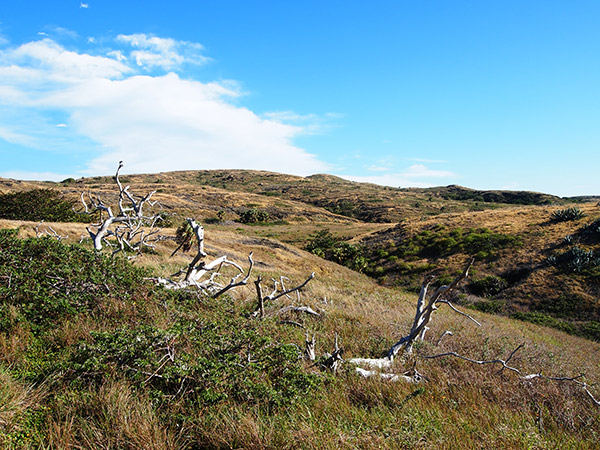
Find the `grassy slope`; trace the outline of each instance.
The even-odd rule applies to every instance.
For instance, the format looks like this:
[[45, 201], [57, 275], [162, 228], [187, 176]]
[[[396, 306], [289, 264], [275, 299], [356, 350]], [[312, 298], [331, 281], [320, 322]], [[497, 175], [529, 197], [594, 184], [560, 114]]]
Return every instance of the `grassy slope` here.
[[[415, 448], [595, 448], [600, 431], [600, 413], [580, 390], [565, 383], [520, 381], [512, 373], [497, 374], [497, 367], [482, 367], [456, 360], [435, 360], [420, 363], [418, 369], [431, 380], [422, 386], [359, 379], [353, 373], [343, 373], [331, 380], [305, 401], [270, 412], [259, 405], [230, 402], [189, 412], [196, 418], [181, 428], [175, 418], [153, 404], [151, 393], [118, 374], [98, 385], [85, 386], [78, 391], [58, 391], [43, 384], [31, 385], [11, 375], [10, 370], [26, 355], [27, 331], [22, 329], [20, 336], [2, 336], [0, 343], [2, 359], [0, 429], [11, 432], [38, 430], [38, 435], [19, 434], [14, 448], [38, 448], [39, 439], [54, 448], [99, 448], [117, 444], [124, 448]], [[207, 251], [214, 256], [225, 253], [242, 263], [249, 251], [254, 251], [258, 271], [267, 277], [284, 274], [294, 280], [301, 280], [312, 270], [317, 274], [302, 295], [302, 302], [325, 313], [321, 320], [299, 318], [317, 337], [317, 354], [332, 350], [334, 333], [338, 333], [347, 356], [379, 356], [409, 327], [416, 296], [381, 286], [367, 277], [271, 239], [249, 237], [246, 231], [207, 226]], [[420, 351], [426, 354], [452, 350], [476, 358], [506, 357], [520, 342], [526, 345], [513, 359], [513, 364], [527, 372], [543, 371], [547, 375], [575, 375], [583, 371], [589, 383], [600, 379], [600, 344], [525, 323], [476, 312], [483, 326], [477, 328], [471, 322], [442, 308], [433, 322], [429, 341]], [[83, 315], [78, 321], [63, 322], [53, 334], [67, 340], [84, 337], [92, 330], [112, 329], [114, 322]], [[173, 246], [167, 242], [159, 255], [147, 255], [139, 262], [154, 267], [158, 274], [167, 274], [188, 259], [184, 254], [171, 261], [165, 257]], [[280, 324], [272, 318], [268, 329], [280, 339], [303, 346], [304, 331]], [[142, 315], [134, 300], [114, 299], [108, 307], [134, 324]], [[159, 304], [148, 304], [152, 319], [156, 324], [168, 324], [174, 311]], [[80, 224], [51, 224], [56, 231], [77, 240], [84, 227]], [[21, 226], [21, 235], [33, 235], [35, 224], [0, 220], [0, 228]], [[40, 432], [34, 421], [51, 403], [52, 413]], [[237, 303], [252, 302], [252, 289], [246, 287], [235, 294]], [[436, 347], [432, 344], [445, 329], [455, 333]], [[398, 362], [396, 372], [409, 369]]]
[[[355, 183], [327, 175], [316, 175], [305, 178], [268, 172], [235, 170], [231, 171], [189, 171], [123, 176], [123, 182], [132, 184], [134, 193], [157, 190], [155, 196], [166, 212], [182, 216], [192, 216], [204, 221], [215, 218], [220, 211], [226, 222], [220, 229], [237, 229], [250, 236], [275, 238], [303, 248], [312, 233], [325, 229], [354, 243], [366, 246], [371, 264], [369, 272], [385, 284], [417, 289], [424, 275], [430, 273], [448, 276], [459, 270], [465, 258], [464, 252], [389, 260], [378, 255], [379, 249], [389, 253], [388, 246], [422, 231], [442, 225], [449, 229], [487, 228], [495, 232], [522, 238], [522, 246], [497, 250], [492, 258], [480, 258], [475, 271], [479, 279], [489, 275], [504, 276], [516, 268], [527, 273], [525, 278], [510, 282], [510, 286], [490, 299], [472, 297], [474, 292], [464, 289], [466, 303], [476, 303], [479, 307], [507, 314], [537, 311], [549, 317], [541, 321], [551, 322], [553, 316], [582, 324], [600, 319], [599, 284], [597, 278], [565, 274], [541, 264], [551, 253], [567, 249], [560, 245], [561, 240], [598, 216], [598, 208], [591, 203], [581, 206], [589, 215], [583, 221], [558, 224], [548, 224], [549, 214], [567, 200], [539, 193], [499, 191], [476, 191], [456, 186], [425, 189], [396, 189], [361, 183]], [[82, 191], [89, 190], [100, 195], [106, 201], [114, 200], [114, 185], [111, 177], [98, 177], [57, 184], [47, 183], [41, 185], [54, 187], [75, 201]], [[268, 211], [273, 223], [269, 226], [247, 226], [233, 223], [241, 212], [250, 208]], [[0, 180], [0, 190], [20, 190], [33, 188], [41, 183]], [[399, 234], [393, 228], [398, 220], [403, 221], [409, 234]], [[522, 202], [537, 203], [541, 206], [526, 206], [514, 205]], [[570, 308], [571, 299], [575, 299], [576, 307]], [[391, 226], [379, 222], [393, 222]]]

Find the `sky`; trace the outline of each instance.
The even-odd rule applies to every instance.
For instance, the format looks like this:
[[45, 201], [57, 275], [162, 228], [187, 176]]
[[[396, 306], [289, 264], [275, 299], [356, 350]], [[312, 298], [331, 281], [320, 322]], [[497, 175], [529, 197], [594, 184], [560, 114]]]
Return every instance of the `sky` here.
[[0, 177], [60, 181], [64, 178], [113, 174], [120, 160], [124, 162], [122, 173], [152, 173], [175, 170], [256, 169], [301, 175], [328, 173], [349, 179], [399, 187], [424, 187], [456, 184], [477, 189], [530, 190], [564, 196], [600, 195], [600, 1], [465, 1], [461, 0], [283, 1], [133, 0], [41, 1], [1, 0], [0, 5]]

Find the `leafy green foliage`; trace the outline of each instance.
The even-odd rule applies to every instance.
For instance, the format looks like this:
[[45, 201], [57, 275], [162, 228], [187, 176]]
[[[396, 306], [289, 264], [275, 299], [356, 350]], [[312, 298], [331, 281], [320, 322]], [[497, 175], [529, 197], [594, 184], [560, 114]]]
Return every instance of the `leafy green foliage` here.
[[600, 341], [600, 322], [596, 321], [592, 321], [581, 323], [570, 322], [566, 320], [559, 319], [547, 314], [539, 312], [517, 312], [512, 315], [512, 318], [554, 328], [567, 333], [598, 341]]
[[562, 209], [555, 211], [551, 214], [550, 220], [553, 222], [559, 222], [574, 221], [579, 220], [585, 216], [582, 210], [576, 207], [567, 207], [569, 208]]
[[[282, 341], [280, 333], [274, 333], [268, 320], [261, 321], [250, 319], [246, 304], [237, 304], [230, 298], [200, 298], [194, 293], [178, 292], [155, 288], [144, 281], [145, 272], [122, 258], [109, 258], [76, 245], [66, 245], [49, 238], [18, 239], [14, 230], [0, 230], [0, 332], [7, 336], [17, 330], [28, 330], [23, 359], [12, 370], [16, 377], [31, 382], [38, 382], [57, 373], [64, 374], [64, 382], [90, 387], [117, 378], [134, 384], [157, 399], [157, 406], [177, 396], [189, 405], [208, 405], [225, 401], [255, 404], [271, 408], [290, 404], [306, 395], [320, 383], [321, 377], [304, 369], [298, 348]], [[78, 321], [94, 325], [77, 340], [64, 339], [55, 331]], [[156, 323], [156, 310], [168, 310], [159, 327]]]
[[28, 191], [0, 194], [0, 218], [6, 219], [19, 220], [38, 221], [43, 220], [53, 222], [90, 222], [90, 215], [78, 214], [73, 211], [73, 204], [65, 200], [58, 191], [47, 189], [35, 189]]
[[595, 242], [600, 241], [600, 219], [596, 219], [596, 220], [588, 225], [582, 230], [582, 234], [590, 240]]
[[363, 249], [348, 243], [340, 238], [331, 234], [329, 230], [322, 230], [312, 235], [305, 248], [308, 251], [316, 255], [343, 265], [359, 272], [363, 271], [367, 268], [368, 262]]
[[473, 307], [478, 310], [487, 313], [495, 314], [499, 313], [503, 310], [505, 303], [503, 300], [488, 300], [486, 301], [477, 301], [473, 303]]
[[[140, 283], [143, 273], [120, 258], [109, 259], [78, 246], [62, 244], [48, 237], [41, 238], [17, 239], [15, 230], [0, 230], [0, 279], [5, 281], [0, 284], [0, 311], [7, 311], [9, 306], [16, 308], [19, 317], [30, 323], [36, 328], [46, 328], [79, 312], [93, 310], [105, 296], [116, 296], [129, 297], [132, 283]], [[0, 319], [1, 331], [7, 332], [5, 319]]]
[[259, 322], [248, 320], [240, 324], [240, 317], [234, 314], [223, 314], [217, 318], [191, 321], [188, 317], [180, 317], [168, 330], [145, 325], [134, 328], [120, 328], [110, 332], [92, 333], [93, 342], [81, 342], [68, 366], [75, 369], [76, 375], [95, 379], [108, 377], [116, 370], [124, 373], [135, 382], [143, 382], [160, 396], [185, 395], [204, 405], [209, 405], [229, 399], [241, 402], [274, 406], [289, 404], [319, 383], [319, 378], [304, 371], [299, 363], [299, 353], [295, 346], [278, 343], [268, 336], [263, 334]]
[[475, 280], [470, 283], [469, 288], [474, 294], [484, 297], [492, 297], [496, 295], [508, 287], [507, 281], [500, 277], [490, 275], [480, 279]]
[[238, 222], [248, 224], [263, 223], [269, 221], [271, 215], [267, 211], [261, 210], [257, 208], [251, 208], [240, 212]]
[[476, 256], [482, 260], [493, 256], [498, 249], [517, 246], [521, 244], [520, 237], [493, 232], [487, 228], [471, 229], [454, 228], [450, 230], [443, 226], [437, 226], [431, 229], [423, 230], [411, 237], [404, 239], [398, 243], [395, 254], [404, 258], [412, 256], [431, 257], [445, 256], [455, 253], [464, 253]]
[[600, 267], [600, 256], [598, 256], [594, 250], [587, 250], [579, 246], [575, 246], [562, 253], [555, 254], [547, 258], [547, 263], [566, 273], [582, 273]]

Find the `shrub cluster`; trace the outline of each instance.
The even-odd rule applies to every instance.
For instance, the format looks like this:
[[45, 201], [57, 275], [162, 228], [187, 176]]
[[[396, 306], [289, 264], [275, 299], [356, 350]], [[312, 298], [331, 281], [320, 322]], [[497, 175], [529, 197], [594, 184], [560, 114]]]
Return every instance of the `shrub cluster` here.
[[598, 256], [594, 250], [587, 250], [578, 246], [574, 246], [563, 253], [554, 254], [547, 258], [547, 263], [566, 273], [582, 273], [588, 270], [600, 267], [600, 256]]
[[6, 219], [17, 220], [60, 222], [90, 222], [91, 218], [90, 215], [78, 214], [73, 211], [73, 204], [65, 200], [59, 192], [51, 189], [35, 189], [27, 191], [0, 194], [0, 218]]
[[585, 216], [582, 210], [576, 207], [567, 207], [569, 208], [562, 209], [555, 211], [551, 214], [550, 220], [553, 222], [559, 222], [574, 221], [579, 220]]
[[241, 212], [238, 219], [240, 223], [249, 224], [262, 223], [266, 222], [270, 220], [270, 215], [267, 211], [261, 210], [257, 208], [251, 208]]
[[[124, 258], [109, 258], [76, 245], [65, 245], [51, 238], [18, 239], [14, 230], [0, 230], [0, 334], [29, 333], [23, 340], [25, 359], [12, 366], [12, 375], [29, 383], [40, 381], [59, 372], [63, 389], [99, 386], [108, 381], [125, 380], [157, 399], [157, 408], [166, 399], [178, 396], [190, 407], [232, 401], [276, 407], [288, 404], [303, 397], [320, 382], [321, 377], [304, 370], [297, 347], [282, 341], [282, 332], [274, 333], [269, 321], [257, 321], [249, 318], [247, 303], [238, 304], [228, 297], [213, 299], [200, 297], [196, 293], [158, 289], [144, 281], [148, 273], [133, 266]], [[74, 339], [59, 330], [65, 327], [88, 330]], [[157, 319], [157, 311], [165, 311], [164, 317]]]
[[431, 229], [423, 230], [411, 237], [401, 241], [397, 247], [396, 255], [403, 257], [419, 256], [424, 257], [434, 257], [445, 256], [455, 253], [464, 253], [477, 256], [480, 260], [492, 257], [498, 249], [517, 246], [521, 244], [521, 240], [518, 236], [514, 236], [493, 232], [487, 228], [471, 229], [456, 228], [449, 230], [443, 226], [437, 226]]
[[359, 272], [363, 272], [368, 267], [368, 261], [362, 248], [350, 244], [338, 237], [331, 234], [329, 230], [322, 230], [310, 236], [311, 238], [305, 248], [308, 251], [318, 256], [335, 262], [350, 268]]
[[507, 281], [502, 278], [495, 276], [491, 275], [485, 277], [481, 279], [475, 280], [469, 284], [469, 288], [473, 294], [484, 297], [492, 297], [496, 295], [508, 287]]

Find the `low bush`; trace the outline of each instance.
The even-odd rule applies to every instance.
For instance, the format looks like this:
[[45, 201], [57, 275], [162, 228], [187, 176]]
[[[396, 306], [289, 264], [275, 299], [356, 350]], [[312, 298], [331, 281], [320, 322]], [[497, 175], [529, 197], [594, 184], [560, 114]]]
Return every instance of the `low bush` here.
[[91, 222], [91, 215], [78, 214], [73, 211], [74, 204], [64, 199], [59, 192], [51, 189], [35, 189], [27, 191], [0, 194], [0, 218], [5, 219], [17, 220], [59, 222]]
[[562, 209], [555, 211], [551, 214], [550, 220], [553, 222], [559, 222], [574, 221], [579, 220], [585, 216], [582, 210], [576, 207], [567, 207], [569, 208]]
[[600, 257], [592, 250], [587, 250], [579, 246], [575, 246], [564, 252], [552, 255], [547, 258], [547, 263], [566, 273], [582, 273], [588, 270], [600, 267]]
[[[208, 405], [225, 401], [251, 404], [272, 408], [286, 405], [304, 397], [321, 382], [323, 376], [304, 370], [298, 346], [285, 342], [286, 334], [274, 331], [271, 322], [254, 320], [250, 317], [247, 303], [238, 303], [226, 296], [218, 299], [206, 298], [194, 292], [173, 291], [157, 288], [145, 281], [146, 272], [133, 266], [124, 258], [109, 258], [75, 245], [66, 245], [49, 238], [18, 239], [14, 230], [0, 230], [0, 280], [11, 280], [0, 283], [0, 334], [25, 333], [23, 359], [10, 367], [14, 377], [34, 384], [60, 372], [60, 383], [88, 388], [117, 380], [125, 380], [157, 399], [156, 407], [178, 395], [189, 406]], [[76, 339], [66, 331], [73, 327], [81, 330]], [[168, 311], [157, 320], [156, 311]]]
[[261, 210], [257, 208], [251, 208], [240, 212], [238, 222], [248, 224], [262, 223], [266, 222], [270, 220], [270, 215], [267, 211]]
[[368, 266], [368, 260], [362, 248], [348, 243], [338, 237], [331, 234], [329, 230], [322, 230], [313, 234], [305, 247], [306, 250], [318, 256], [335, 262], [350, 268], [359, 272], [363, 272]]
[[495, 276], [491, 275], [484, 278], [476, 280], [470, 283], [469, 288], [472, 293], [479, 296], [484, 297], [492, 297], [496, 295], [508, 287], [507, 281], [502, 278]]
[[398, 244], [396, 253], [402, 257], [418, 256], [425, 257], [434, 257], [445, 256], [455, 253], [464, 253], [477, 256], [483, 260], [493, 256], [498, 249], [517, 246], [521, 244], [521, 239], [517, 236], [496, 233], [486, 228], [476, 229], [467, 229], [457, 228], [449, 230], [442, 226], [426, 230], [423, 230], [411, 237], [405, 239]]

